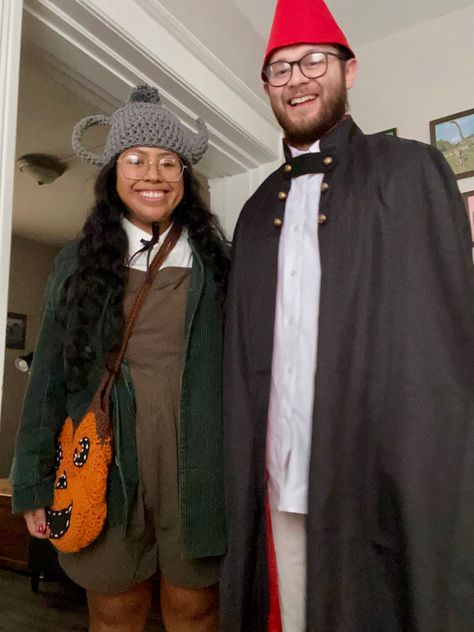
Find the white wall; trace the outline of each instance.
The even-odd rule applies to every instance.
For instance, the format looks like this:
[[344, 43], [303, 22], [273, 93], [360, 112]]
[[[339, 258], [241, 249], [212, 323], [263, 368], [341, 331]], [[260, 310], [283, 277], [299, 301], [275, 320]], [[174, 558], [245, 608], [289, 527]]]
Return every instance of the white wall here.
[[234, 176], [222, 178], [209, 179], [209, 185], [211, 209], [218, 215], [223, 228], [228, 238], [231, 238], [239, 215], [243, 205], [268, 175], [282, 164], [282, 160], [278, 160], [264, 165], [256, 169]]
[[[426, 143], [430, 142], [429, 121], [472, 108], [474, 108], [474, 5], [360, 48], [356, 50], [360, 67], [358, 79], [350, 95], [351, 111], [358, 125], [367, 133], [371, 133], [394, 127], [398, 128], [399, 136], [416, 139]], [[461, 191], [474, 189], [474, 177], [458, 180]]]

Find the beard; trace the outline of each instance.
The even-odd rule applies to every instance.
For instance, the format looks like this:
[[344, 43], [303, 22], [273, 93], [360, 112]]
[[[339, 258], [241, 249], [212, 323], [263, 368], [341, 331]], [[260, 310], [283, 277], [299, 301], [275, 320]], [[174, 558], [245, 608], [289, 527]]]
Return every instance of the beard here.
[[347, 94], [347, 89], [343, 81], [337, 90], [324, 101], [320, 101], [321, 108], [314, 118], [306, 121], [293, 122], [288, 115], [277, 106], [272, 103], [272, 107], [275, 117], [285, 133], [285, 140], [292, 146], [297, 147], [311, 145], [318, 140], [327, 132], [343, 119], [346, 113], [348, 103]]

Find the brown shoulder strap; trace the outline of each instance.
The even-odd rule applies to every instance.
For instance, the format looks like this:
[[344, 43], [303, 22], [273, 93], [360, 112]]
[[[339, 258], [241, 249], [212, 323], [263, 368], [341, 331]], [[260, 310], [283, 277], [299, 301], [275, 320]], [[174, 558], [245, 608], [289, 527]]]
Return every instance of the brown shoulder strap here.
[[146, 278], [135, 300], [126, 323], [121, 345], [119, 350], [112, 351], [109, 356], [107, 365], [109, 370], [106, 381], [104, 381], [102, 392], [104, 405], [108, 406], [108, 400], [113, 385], [118, 373], [134, 326], [143, 306], [154, 279], [158, 271], [163, 263], [175, 246], [181, 234], [182, 226], [174, 222], [163, 243], [159, 249], [149, 268]]

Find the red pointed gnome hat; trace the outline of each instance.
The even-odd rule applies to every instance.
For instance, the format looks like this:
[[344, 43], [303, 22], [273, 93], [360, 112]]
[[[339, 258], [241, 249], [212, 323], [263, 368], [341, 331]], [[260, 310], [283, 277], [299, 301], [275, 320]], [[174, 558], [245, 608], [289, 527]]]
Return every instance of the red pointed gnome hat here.
[[346, 38], [323, 0], [278, 0], [270, 36], [265, 55], [263, 67], [267, 64], [271, 55], [276, 49], [297, 44], [335, 44], [343, 46], [354, 56]]

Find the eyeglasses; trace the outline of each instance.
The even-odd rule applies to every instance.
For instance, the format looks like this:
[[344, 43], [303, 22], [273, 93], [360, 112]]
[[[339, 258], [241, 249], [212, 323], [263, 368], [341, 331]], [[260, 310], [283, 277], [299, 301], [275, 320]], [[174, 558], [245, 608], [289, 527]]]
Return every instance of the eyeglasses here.
[[156, 165], [159, 176], [165, 182], [173, 183], [179, 181], [186, 166], [177, 158], [169, 157], [163, 157], [156, 161], [152, 161], [148, 160], [147, 156], [139, 152], [131, 152], [124, 155], [116, 161], [119, 163], [124, 177], [134, 180], [140, 180], [146, 176], [152, 164]]
[[312, 52], [295, 61], [278, 61], [268, 64], [264, 67], [263, 74], [265, 80], [271, 85], [275, 87], [280, 87], [286, 85], [291, 77], [294, 65], [296, 64], [303, 75], [307, 78], [313, 79], [318, 78], [326, 74], [328, 66], [328, 57], [332, 56], [344, 61], [347, 59], [335, 53], [327, 52]]

